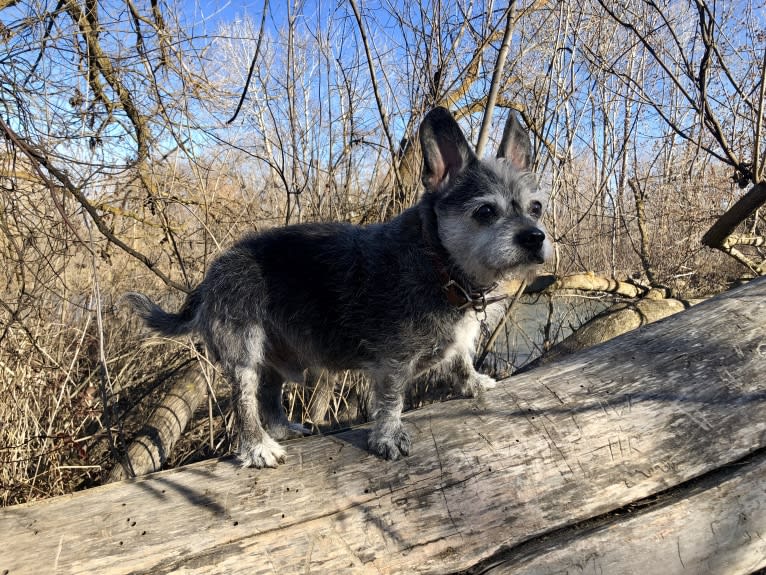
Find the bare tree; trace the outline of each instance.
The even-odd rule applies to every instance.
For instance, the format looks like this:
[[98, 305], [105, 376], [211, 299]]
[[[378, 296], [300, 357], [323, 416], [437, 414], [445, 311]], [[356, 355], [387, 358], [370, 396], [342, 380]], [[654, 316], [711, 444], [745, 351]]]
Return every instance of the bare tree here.
[[[687, 9], [677, 4], [662, 5], [650, 0], [616, 4], [598, 0], [603, 12], [627, 31], [629, 39], [645, 51], [654, 64], [655, 80], [650, 83], [629, 75], [621, 77], [678, 137], [696, 146], [699, 151], [733, 168], [732, 178], [742, 187], [753, 187], [723, 214], [703, 237], [703, 242], [728, 254], [758, 274], [766, 272], [763, 259], [759, 263], [738, 249], [743, 246], [760, 246], [763, 242], [761, 235], [735, 234], [735, 230], [766, 202], [766, 194], [763, 144], [766, 66], [766, 51], [763, 34], [764, 18], [751, 2], [740, 4], [720, 4], [697, 0]], [[669, 93], [677, 95], [678, 101], [667, 97]], [[748, 15], [740, 20], [734, 12]], [[677, 114], [679, 105], [685, 113]]]

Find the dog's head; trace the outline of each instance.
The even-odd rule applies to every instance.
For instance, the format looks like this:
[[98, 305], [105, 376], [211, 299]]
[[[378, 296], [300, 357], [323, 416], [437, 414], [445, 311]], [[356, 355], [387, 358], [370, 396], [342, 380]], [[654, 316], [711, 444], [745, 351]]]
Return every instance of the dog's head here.
[[420, 138], [424, 161], [422, 180], [434, 207], [438, 226], [439, 239], [452, 258], [474, 285], [485, 286], [511, 275], [527, 276], [551, 254], [551, 246], [540, 220], [547, 204], [548, 195], [539, 189], [535, 176], [530, 171], [531, 148], [529, 137], [512, 112], [509, 118], [495, 159], [483, 161], [477, 158], [451, 114], [445, 108], [435, 108], [428, 113], [420, 127]]

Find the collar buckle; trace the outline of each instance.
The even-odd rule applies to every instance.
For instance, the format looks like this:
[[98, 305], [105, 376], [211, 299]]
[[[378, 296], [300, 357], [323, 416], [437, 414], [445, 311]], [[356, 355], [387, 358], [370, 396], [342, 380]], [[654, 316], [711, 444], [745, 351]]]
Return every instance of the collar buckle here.
[[507, 298], [507, 295], [494, 296], [488, 298], [486, 295], [497, 287], [497, 282], [485, 288], [467, 290], [459, 283], [451, 278], [447, 283], [442, 286], [446, 293], [448, 302], [460, 310], [471, 308], [477, 313], [484, 312], [487, 306]]

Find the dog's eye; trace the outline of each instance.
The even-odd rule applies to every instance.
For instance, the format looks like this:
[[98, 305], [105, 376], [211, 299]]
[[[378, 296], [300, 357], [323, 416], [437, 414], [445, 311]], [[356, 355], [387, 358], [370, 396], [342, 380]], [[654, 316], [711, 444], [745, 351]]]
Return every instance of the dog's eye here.
[[529, 206], [529, 213], [533, 218], [538, 219], [542, 216], [543, 208], [541, 202], [537, 201], [532, 201]]
[[498, 218], [497, 210], [494, 205], [488, 204], [484, 204], [479, 207], [475, 210], [473, 214], [473, 218], [479, 223], [483, 225], [488, 225], [494, 222]]

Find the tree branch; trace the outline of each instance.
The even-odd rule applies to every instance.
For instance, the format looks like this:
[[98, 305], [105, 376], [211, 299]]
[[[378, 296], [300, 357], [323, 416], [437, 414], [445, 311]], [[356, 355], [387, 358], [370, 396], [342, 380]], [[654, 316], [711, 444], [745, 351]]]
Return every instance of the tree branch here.
[[101, 46], [98, 35], [98, 19], [95, 5], [89, 8], [88, 13], [84, 12], [75, 0], [67, 0], [65, 4], [67, 11], [78, 26], [88, 47], [88, 80], [89, 84], [98, 98], [111, 111], [114, 105], [105, 93], [97, 75], [101, 75], [117, 95], [121, 106], [127, 115], [135, 133], [137, 148], [135, 161], [139, 163], [146, 159], [148, 155], [149, 130], [145, 119], [136, 106], [128, 89], [120, 82], [109, 58], [104, 52]]
[[745, 219], [751, 215], [766, 202], [766, 182], [762, 182], [754, 186], [717, 220], [714, 224], [704, 235], [701, 242], [706, 246], [718, 249], [722, 249], [725, 240]]
[[389, 125], [389, 119], [383, 103], [377, 81], [371, 52], [363, 21], [359, 10], [355, 0], [349, 0], [349, 3], [352, 8], [360, 34], [366, 58], [374, 95], [385, 136], [388, 142], [391, 155], [392, 166], [394, 174], [396, 189], [401, 190], [401, 178], [399, 173], [398, 164], [395, 153], [396, 149]]
[[48, 174], [52, 175], [59, 183], [80, 205], [89, 215], [101, 234], [111, 243], [141, 262], [167, 285], [188, 294], [190, 288], [173, 280], [156, 267], [155, 263], [142, 253], [132, 248], [117, 237], [110, 229], [97, 210], [78, 186], [74, 184], [66, 173], [52, 164], [46, 154], [20, 137], [0, 118], [0, 129], [16, 148], [23, 152], [32, 163], [41, 179], [52, 189], [57, 187], [51, 180]]
[[512, 7], [515, 2], [511, 1], [507, 10], [506, 25], [502, 42], [498, 55], [491, 82], [490, 89], [476, 147], [476, 155], [481, 157], [482, 153], [487, 141], [492, 120], [493, 113], [509, 49], [512, 32], [514, 28], [514, 20], [512, 16]]

